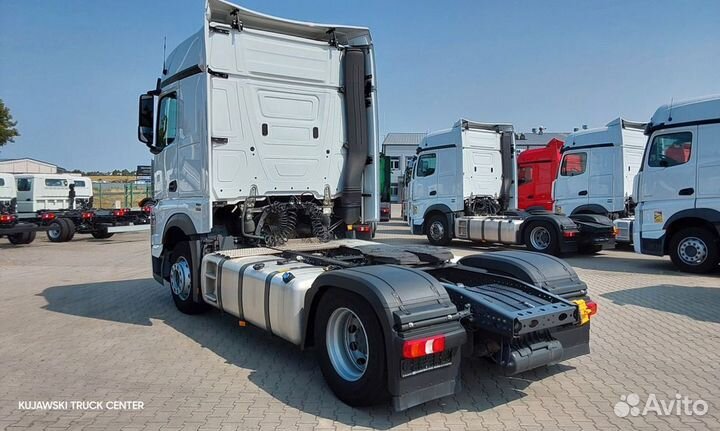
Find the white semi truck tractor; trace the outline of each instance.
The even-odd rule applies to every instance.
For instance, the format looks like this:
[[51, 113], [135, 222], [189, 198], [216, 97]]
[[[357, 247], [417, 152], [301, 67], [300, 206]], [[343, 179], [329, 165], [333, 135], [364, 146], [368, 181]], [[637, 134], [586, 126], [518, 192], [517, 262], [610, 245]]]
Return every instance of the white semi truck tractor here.
[[716, 270], [720, 261], [720, 96], [716, 95], [697, 99], [678, 102], [658, 107], [645, 131], [648, 138], [640, 169], [636, 177], [634, 195], [637, 201], [633, 226], [633, 240], [635, 251], [639, 253], [660, 256], [669, 255], [676, 267], [683, 271], [698, 273]]
[[151, 216], [153, 277], [167, 288], [180, 312], [192, 314], [214, 307], [301, 347], [317, 349], [319, 364], [330, 389], [343, 401], [354, 406], [391, 402], [399, 410], [455, 393], [460, 387], [459, 368], [462, 357], [491, 357], [510, 375], [589, 353], [589, 321], [597, 307], [587, 296], [587, 287], [567, 264], [553, 257], [523, 252], [498, 253], [467, 257], [455, 263], [447, 248], [384, 245], [356, 238], [369, 235], [378, 217], [378, 123], [374, 47], [367, 28], [305, 23], [267, 16], [221, 0], [209, 0], [201, 29], [172, 51], [156, 87], [140, 97], [138, 138], [154, 153], [155, 205]]

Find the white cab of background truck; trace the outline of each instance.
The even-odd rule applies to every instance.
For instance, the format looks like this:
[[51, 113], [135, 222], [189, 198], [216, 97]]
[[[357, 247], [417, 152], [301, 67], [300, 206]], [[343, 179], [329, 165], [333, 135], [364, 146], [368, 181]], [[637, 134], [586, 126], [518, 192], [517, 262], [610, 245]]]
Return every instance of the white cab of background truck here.
[[679, 269], [690, 272], [706, 272], [716, 268], [720, 259], [720, 95], [665, 105], [657, 109], [646, 129], [649, 138], [642, 165], [636, 180], [637, 205], [634, 232], [634, 246], [636, 252], [660, 256], [668, 254]]
[[14, 206], [13, 204], [17, 197], [17, 193], [14, 175], [5, 173], [0, 173], [0, 207], [10, 210]]
[[627, 202], [632, 194], [633, 180], [640, 167], [646, 140], [644, 133], [645, 124], [618, 118], [608, 123], [605, 127], [575, 132], [567, 136], [562, 150], [563, 156], [558, 174], [554, 184], [555, 213], [572, 214], [584, 212], [603, 214], [627, 215]]

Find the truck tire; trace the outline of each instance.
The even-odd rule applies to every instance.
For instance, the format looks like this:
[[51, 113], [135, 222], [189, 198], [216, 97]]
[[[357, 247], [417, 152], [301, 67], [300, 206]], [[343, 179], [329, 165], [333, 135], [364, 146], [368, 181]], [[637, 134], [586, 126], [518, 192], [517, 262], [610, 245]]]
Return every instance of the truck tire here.
[[589, 244], [591, 245], [586, 245], [579, 247], [578, 251], [580, 254], [584, 254], [587, 255], [596, 254], [603, 250], [603, 246], [601, 245], [597, 245]]
[[384, 339], [379, 321], [375, 313], [368, 303], [359, 295], [338, 289], [326, 292], [319, 301], [314, 326], [314, 338], [321, 370], [328, 385], [339, 399], [353, 407], [366, 406], [383, 403], [388, 399], [386, 356]]
[[207, 310], [206, 304], [195, 302], [193, 298], [193, 275], [192, 271], [196, 270], [193, 264], [192, 256], [189, 242], [180, 242], [174, 248], [171, 253], [170, 260], [170, 284], [172, 297], [176, 306], [182, 313], [189, 314], [197, 314]]
[[9, 242], [14, 245], [23, 245], [32, 243], [36, 239], [36, 234], [35, 230], [30, 232], [26, 232], [14, 234], [7, 237]]
[[557, 256], [560, 251], [559, 237], [557, 231], [550, 223], [542, 221], [529, 222], [531, 223], [524, 229], [524, 236], [523, 240], [525, 245], [529, 250], [533, 251]]
[[73, 239], [76, 232], [76, 226], [74, 222], [70, 219], [66, 218], [62, 218], [66, 225], [66, 237], [65, 241], [69, 241]]
[[706, 229], [695, 227], [682, 229], [671, 236], [669, 247], [669, 253], [672, 261], [675, 266], [682, 271], [693, 273], [704, 273], [715, 269], [720, 261], [720, 253], [717, 236]]
[[[67, 223], [67, 220], [63, 218], [58, 218], [49, 224], [50, 229], [46, 231], [47, 238], [52, 242], [56, 242], [56, 243], [68, 241], [69, 236], [69, 232], [71, 228]], [[74, 223], [72, 228], [74, 236]]]
[[102, 227], [90, 233], [95, 239], [107, 239], [113, 236], [115, 234], [113, 233], [109, 233], [107, 227]]
[[425, 226], [426, 235], [429, 241], [432, 245], [445, 246], [450, 244], [451, 240], [447, 218], [444, 214], [435, 214], [429, 218]]

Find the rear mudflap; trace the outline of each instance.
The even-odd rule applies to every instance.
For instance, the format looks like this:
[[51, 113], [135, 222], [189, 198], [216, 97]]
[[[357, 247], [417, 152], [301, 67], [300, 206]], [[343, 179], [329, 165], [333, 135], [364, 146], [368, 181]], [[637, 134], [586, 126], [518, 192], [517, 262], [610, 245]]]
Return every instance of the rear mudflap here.
[[[399, 360], [388, 369], [393, 406], [396, 411], [401, 411], [429, 401], [454, 394], [461, 389], [460, 375], [461, 349], [466, 340], [466, 332], [460, 322], [456, 321], [397, 334], [394, 341], [393, 356]], [[438, 335], [445, 335], [445, 350], [441, 352], [414, 359], [407, 359], [403, 357], [403, 345], [405, 341]]]
[[610, 219], [605, 216], [596, 214], [577, 214], [569, 217], [576, 223], [579, 231], [578, 240], [578, 246], [589, 245], [600, 245], [605, 249], [614, 248], [615, 244], [614, 229], [614, 225]]

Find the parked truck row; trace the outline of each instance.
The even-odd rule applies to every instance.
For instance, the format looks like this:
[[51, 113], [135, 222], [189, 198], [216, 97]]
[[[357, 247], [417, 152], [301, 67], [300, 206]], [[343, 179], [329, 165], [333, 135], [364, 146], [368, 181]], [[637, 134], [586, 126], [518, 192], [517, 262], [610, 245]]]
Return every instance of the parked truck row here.
[[93, 193], [91, 178], [58, 174], [0, 174], [0, 237], [5, 236], [12, 245], [30, 244], [34, 241], [38, 232], [45, 232], [51, 242], [68, 242], [77, 234], [89, 234], [98, 239], [108, 239], [116, 233], [149, 229], [150, 205], [144, 205], [135, 211], [129, 208], [113, 209], [93, 209]]
[[155, 86], [140, 97], [138, 136], [154, 155], [155, 193], [151, 219], [151, 248], [153, 277], [168, 289], [179, 311], [192, 314], [214, 307], [296, 345], [316, 350], [325, 382], [342, 401], [354, 406], [391, 402], [398, 411], [460, 390], [459, 364], [474, 357], [489, 357], [510, 375], [589, 353], [590, 318], [598, 311], [584, 284], [567, 264], [553, 256], [517, 251], [470, 256], [455, 262], [451, 253], [442, 247], [392, 246], [365, 241], [380, 218], [380, 165], [375, 50], [368, 28], [298, 22], [264, 15], [222, 0], [207, 0], [202, 28], [172, 51]]

